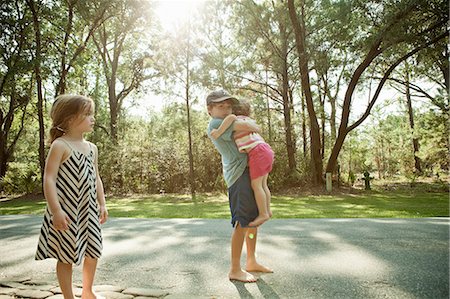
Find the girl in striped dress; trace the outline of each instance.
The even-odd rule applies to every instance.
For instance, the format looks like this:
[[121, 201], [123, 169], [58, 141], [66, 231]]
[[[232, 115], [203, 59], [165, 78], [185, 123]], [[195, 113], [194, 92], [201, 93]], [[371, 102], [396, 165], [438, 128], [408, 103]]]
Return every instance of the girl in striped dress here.
[[92, 288], [98, 259], [101, 255], [102, 247], [102, 239], [100, 225], [107, 220], [108, 214], [105, 204], [103, 185], [98, 172], [98, 151], [95, 145], [85, 140], [83, 134], [93, 130], [94, 122], [94, 102], [89, 98], [78, 95], [61, 95], [56, 98], [51, 110], [52, 127], [50, 131], [50, 149], [47, 157], [44, 175], [44, 194], [47, 201], [47, 206], [41, 230], [35, 260], [42, 260], [51, 257], [57, 259], [56, 271], [60, 287], [65, 298], [74, 298], [72, 287], [72, 264], [79, 265], [84, 257], [83, 274], [83, 285], [82, 298], [96, 298]]
[[[270, 205], [271, 194], [267, 182], [269, 173], [271, 172], [274, 159], [274, 153], [268, 143], [267, 144], [259, 133], [255, 132], [234, 131], [234, 139], [239, 151], [248, 153], [248, 163], [252, 188], [254, 193], [259, 215], [253, 221], [249, 223], [249, 226], [256, 227], [262, 224], [272, 216]], [[250, 104], [244, 100], [239, 100], [239, 104], [234, 104], [232, 110], [233, 114], [226, 116], [219, 128], [211, 130], [211, 136], [215, 139], [219, 138], [234, 122], [255, 122], [250, 116]]]

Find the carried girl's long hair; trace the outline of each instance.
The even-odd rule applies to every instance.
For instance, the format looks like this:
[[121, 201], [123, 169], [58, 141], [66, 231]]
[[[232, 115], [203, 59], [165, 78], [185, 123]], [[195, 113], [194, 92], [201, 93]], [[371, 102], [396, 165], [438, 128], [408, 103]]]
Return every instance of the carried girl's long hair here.
[[251, 107], [249, 102], [247, 100], [241, 99], [240, 101], [239, 99], [239, 104], [234, 104], [232, 108], [232, 113], [236, 115], [249, 116], [250, 116], [251, 111]]
[[49, 143], [51, 144], [54, 140], [62, 136], [66, 133], [69, 128], [70, 122], [74, 120], [84, 114], [88, 114], [94, 110], [94, 104], [93, 100], [87, 97], [80, 95], [68, 95], [64, 94], [57, 97], [51, 108], [50, 116], [52, 120], [52, 125], [50, 129]]

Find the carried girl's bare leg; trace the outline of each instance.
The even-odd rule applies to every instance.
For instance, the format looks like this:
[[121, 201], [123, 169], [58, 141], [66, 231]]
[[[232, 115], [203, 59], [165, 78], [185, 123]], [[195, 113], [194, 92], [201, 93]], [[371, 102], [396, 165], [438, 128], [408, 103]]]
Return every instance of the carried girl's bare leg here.
[[97, 264], [97, 259], [95, 258], [91, 258], [86, 256], [84, 259], [83, 272], [83, 278], [82, 282], [83, 286], [82, 295], [82, 299], [93, 299], [98, 298], [94, 293], [92, 287], [93, 289], [93, 285]]
[[271, 199], [271, 193], [267, 183], [268, 179], [268, 174], [266, 174], [263, 178], [263, 186], [266, 196], [267, 211], [270, 218], [273, 215], [270, 207]]
[[64, 297], [64, 299], [72, 299], [74, 298], [72, 286], [72, 264], [66, 264], [59, 261], [58, 260], [56, 268], [57, 276], [60, 288]]
[[229, 280], [235, 280], [243, 282], [255, 282], [258, 280], [254, 276], [241, 268], [240, 262], [244, 240], [248, 228], [242, 228], [238, 222], [233, 231], [231, 242], [231, 268], [229, 274]]
[[256, 261], [256, 252], [257, 232], [258, 228], [248, 228], [246, 234], [246, 240], [245, 238], [247, 251], [246, 267], [246, 271], [251, 272], [258, 272], [271, 273], [274, 271], [273, 270], [264, 266], [260, 264]]
[[258, 208], [259, 214], [253, 221], [249, 223], [250, 228], [251, 227], [256, 227], [262, 224], [269, 219], [269, 215], [267, 211], [266, 194], [265, 189], [264, 191], [263, 184], [264, 176], [262, 176], [255, 179], [251, 180], [251, 185], [254, 192], [255, 200]]

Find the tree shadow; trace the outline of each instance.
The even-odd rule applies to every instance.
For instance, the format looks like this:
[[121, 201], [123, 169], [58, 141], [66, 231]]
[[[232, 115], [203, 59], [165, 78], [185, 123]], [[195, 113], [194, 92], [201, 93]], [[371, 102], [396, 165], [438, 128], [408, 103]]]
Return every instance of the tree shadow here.
[[[259, 290], [263, 298], [276, 299], [280, 299], [280, 297], [271, 286], [264, 281], [261, 277], [258, 277], [258, 279], [256, 283], [255, 283]], [[236, 288], [239, 294], [240, 299], [241, 298], [255, 298], [255, 297], [246, 287], [247, 283], [236, 281], [231, 281]]]
[[239, 294], [239, 297], [244, 299], [253, 298], [255, 298], [254, 297], [249, 291], [246, 287], [246, 283], [241, 282], [237, 281], [231, 281], [236, 288]]
[[[298, 219], [269, 221], [261, 228], [258, 239], [258, 260], [276, 270], [275, 274], [266, 275], [253, 285], [234, 281], [231, 285], [226, 277], [229, 267], [229, 238], [232, 230], [228, 220], [180, 219], [150, 219], [112, 218], [103, 226], [104, 254], [100, 260], [96, 279], [98, 283], [121, 285], [127, 283], [134, 287], [150, 287], [178, 292], [182, 291], [200, 295], [206, 291], [211, 294], [244, 298], [287, 298], [291, 297], [327, 298], [348, 298], [411, 297], [448, 298], [449, 224], [447, 218], [397, 219]], [[22, 273], [32, 276], [41, 271], [46, 271], [54, 276], [54, 264], [31, 263], [37, 243], [42, 217], [28, 216], [1, 216], [0, 221], [0, 251], [4, 253], [0, 259], [0, 268], [9, 273]]]
[[259, 277], [257, 282], [256, 283], [260, 291], [264, 298], [276, 299], [280, 299], [280, 297], [270, 285], [265, 282], [261, 277]]

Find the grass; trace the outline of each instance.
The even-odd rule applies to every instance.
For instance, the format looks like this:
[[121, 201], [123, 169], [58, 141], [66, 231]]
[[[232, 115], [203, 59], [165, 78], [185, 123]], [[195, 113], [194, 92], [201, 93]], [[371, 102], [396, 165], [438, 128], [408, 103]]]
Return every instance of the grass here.
[[[272, 199], [272, 210], [275, 218], [406, 218], [429, 217], [449, 217], [449, 196], [447, 192], [429, 192], [421, 190], [391, 190], [389, 191], [365, 191], [338, 193], [333, 195], [321, 194], [316, 195], [304, 194], [274, 195]], [[132, 196], [107, 198], [107, 204], [110, 217], [155, 218], [195, 218], [226, 219], [230, 217], [227, 196], [223, 194], [199, 194], [194, 201], [187, 195], [170, 194], [166, 195]], [[8, 215], [25, 214], [42, 215], [46, 204], [42, 196], [35, 198], [17, 198], [3, 199], [0, 203], [0, 215]]]

